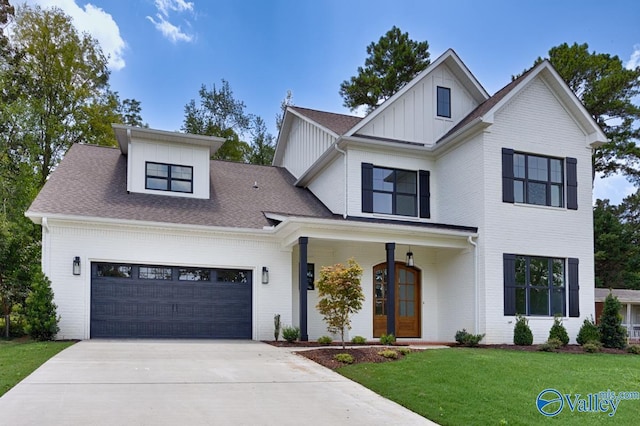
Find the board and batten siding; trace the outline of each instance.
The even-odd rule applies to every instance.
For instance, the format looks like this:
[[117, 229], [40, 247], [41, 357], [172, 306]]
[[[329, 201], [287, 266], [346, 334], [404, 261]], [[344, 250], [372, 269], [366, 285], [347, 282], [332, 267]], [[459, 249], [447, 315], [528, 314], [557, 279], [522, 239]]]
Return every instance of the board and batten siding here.
[[[51, 279], [55, 302], [61, 315], [59, 339], [88, 339], [90, 335], [90, 304], [91, 262], [105, 262], [216, 268], [249, 269], [253, 271], [252, 329], [254, 340], [268, 340], [273, 338], [273, 316], [280, 313], [283, 324], [290, 324], [292, 320], [291, 305], [291, 249], [282, 249], [279, 242], [266, 237], [234, 236], [210, 232], [168, 229], [157, 227], [100, 224], [87, 222], [65, 222], [57, 220], [48, 220], [48, 229], [43, 227], [44, 254], [43, 263], [44, 272]], [[81, 276], [72, 275], [72, 259], [78, 255], [81, 260]], [[270, 284], [261, 284], [261, 270], [263, 266], [269, 267]]]
[[[447, 132], [459, 121], [476, 108], [478, 104], [445, 64], [441, 64], [416, 84], [409, 90], [389, 105], [377, 116], [359, 130], [357, 134], [377, 137], [381, 137], [430, 145], [434, 143]], [[438, 86], [451, 88], [451, 118], [436, 117], [436, 90]]]
[[[563, 322], [573, 343], [583, 320], [594, 314], [594, 276], [591, 167], [591, 151], [587, 144], [585, 133], [551, 91], [542, 77], [538, 77], [525, 87], [508, 103], [495, 114], [495, 121], [485, 134], [483, 142], [485, 211], [482, 230], [481, 258], [483, 262], [481, 281], [485, 284], [483, 298], [487, 301], [482, 331], [487, 333], [487, 343], [511, 342], [513, 338], [514, 317], [504, 316], [503, 295], [503, 253], [579, 259], [579, 301], [580, 317], [574, 318], [564, 317]], [[573, 157], [577, 159], [578, 196], [578, 210], [502, 202], [501, 148], [511, 148], [518, 151], [560, 158]], [[528, 319], [536, 344], [545, 341], [553, 321], [552, 317], [532, 317]], [[568, 287], [565, 305], [568, 313]], [[565, 277], [569, 264], [565, 260]]]
[[[178, 146], [174, 144], [136, 139], [129, 145], [128, 164], [129, 169], [127, 175], [128, 182], [127, 189], [132, 192], [168, 195], [182, 197], [208, 199], [210, 195], [210, 152], [209, 147], [193, 145]], [[146, 162], [152, 162], [193, 167], [193, 193], [170, 192], [145, 189]]]
[[314, 125], [296, 116], [292, 123], [281, 166], [284, 167], [298, 179], [336, 140], [333, 135]]

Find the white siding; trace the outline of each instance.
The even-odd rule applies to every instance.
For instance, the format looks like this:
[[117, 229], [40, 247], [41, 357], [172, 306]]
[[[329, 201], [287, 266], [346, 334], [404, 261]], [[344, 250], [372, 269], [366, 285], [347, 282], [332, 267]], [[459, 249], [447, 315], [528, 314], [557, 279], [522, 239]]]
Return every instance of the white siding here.
[[[565, 318], [564, 323], [573, 342], [584, 319], [594, 313], [594, 281], [591, 167], [591, 152], [585, 144], [585, 135], [541, 79], [537, 78], [495, 115], [495, 122], [485, 136], [484, 152], [485, 164], [485, 219], [482, 227], [484, 268], [482, 279], [486, 284], [484, 298], [487, 302], [484, 326], [488, 343], [513, 341], [513, 317], [503, 316], [503, 253], [508, 253], [565, 258], [579, 258], [580, 305], [581, 318]], [[578, 172], [578, 210], [503, 203], [501, 179], [501, 150], [504, 146], [519, 151], [563, 158], [568, 156], [577, 158]], [[553, 318], [541, 318], [531, 317], [529, 323], [533, 331], [535, 343], [547, 340]]]
[[[133, 140], [129, 147], [128, 158], [128, 189], [132, 192], [160, 194], [164, 195], [184, 197], [208, 199], [210, 195], [209, 189], [210, 175], [210, 165], [209, 156], [210, 152], [208, 147], [192, 145], [182, 145], [143, 140]], [[146, 162], [152, 162], [193, 167], [193, 194], [185, 193], [151, 190], [145, 189]]]
[[[51, 280], [58, 312], [61, 316], [59, 339], [89, 339], [90, 307], [90, 262], [113, 262], [184, 266], [192, 266], [248, 269], [253, 270], [253, 339], [273, 339], [273, 316], [277, 313], [281, 314], [283, 323], [291, 323], [291, 250], [283, 250], [278, 242], [258, 237], [234, 236], [196, 231], [180, 231], [150, 227], [114, 226], [85, 223], [66, 223], [49, 220], [49, 232], [45, 231], [44, 239], [47, 243], [45, 250], [47, 261], [44, 265], [44, 271]], [[82, 268], [81, 276], [72, 276], [72, 259], [80, 255]], [[269, 267], [270, 284], [261, 284], [261, 266]]]
[[308, 187], [321, 202], [335, 214], [343, 214], [345, 211], [345, 171], [344, 165], [346, 160], [342, 154], [317, 175], [308, 186]]
[[[376, 117], [357, 132], [358, 134], [379, 137], [422, 143], [429, 145], [434, 143], [478, 105], [469, 93], [457, 79], [446, 65], [442, 64], [426, 76], [402, 96], [389, 105]], [[436, 117], [436, 86], [451, 88], [451, 118]]]
[[295, 116], [289, 133], [285, 151], [283, 156], [282, 165], [298, 179], [336, 140], [334, 136], [314, 125]]

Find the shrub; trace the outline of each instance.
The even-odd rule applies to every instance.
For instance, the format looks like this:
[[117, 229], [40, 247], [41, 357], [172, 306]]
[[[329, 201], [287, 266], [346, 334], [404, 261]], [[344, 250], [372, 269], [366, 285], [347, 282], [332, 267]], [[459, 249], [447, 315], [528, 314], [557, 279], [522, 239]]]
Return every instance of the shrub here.
[[464, 346], [473, 347], [478, 346], [479, 342], [484, 338], [485, 334], [481, 334], [475, 335], [467, 332], [465, 328], [456, 332], [455, 339], [458, 343]]
[[603, 311], [600, 320], [599, 328], [601, 341], [605, 347], [623, 349], [626, 345], [626, 329], [621, 325], [622, 321], [622, 317], [619, 312], [621, 307], [621, 304], [615, 296], [610, 292], [607, 296], [604, 302]]
[[366, 344], [367, 342], [367, 340], [362, 336], [354, 336], [351, 340], [352, 343], [355, 344]]
[[300, 331], [299, 327], [289, 326], [284, 326], [282, 329], [282, 335], [285, 340], [290, 343], [291, 343], [297, 340], [300, 336]]
[[[11, 310], [9, 328], [9, 337], [21, 337], [26, 335], [25, 329], [25, 317], [23, 311], [22, 305], [14, 305], [13, 309]], [[4, 337], [5, 327], [5, 316], [0, 316], [0, 337]]]
[[378, 355], [380, 355], [386, 358], [391, 359], [397, 359], [398, 357], [398, 352], [394, 351], [396, 350], [388, 349], [386, 349], [379, 352], [378, 351]]
[[413, 351], [410, 348], [406, 347], [399, 347], [397, 350], [400, 354], [405, 355], [407, 355]]
[[600, 342], [600, 333], [598, 327], [594, 323], [592, 318], [590, 319], [585, 319], [581, 327], [577, 336], [576, 340], [578, 344], [583, 345], [590, 342]]
[[601, 351], [602, 345], [599, 341], [589, 341], [582, 345], [584, 351], [590, 353], [596, 353]]
[[627, 352], [633, 354], [640, 355], [640, 345], [631, 345], [627, 347]]
[[553, 352], [564, 345], [562, 341], [556, 338], [550, 338], [544, 343], [540, 345], [538, 345], [538, 350], [540, 351]]
[[317, 339], [317, 343], [318, 343], [322, 345], [328, 345], [332, 343], [333, 339], [329, 336], [322, 336]]
[[56, 334], [59, 330], [58, 323], [59, 319], [56, 314], [56, 310], [57, 306], [53, 303], [54, 294], [51, 288], [51, 282], [42, 272], [38, 272], [34, 276], [29, 294], [25, 302], [25, 330], [34, 340], [53, 340]]
[[278, 340], [280, 335], [281, 329], [281, 327], [280, 314], [276, 314], [275, 316], [274, 314], [274, 338], [277, 343]]
[[563, 326], [561, 318], [558, 316], [554, 316], [554, 322], [550, 330], [549, 335], [548, 341], [555, 339], [559, 340], [562, 344], [562, 346], [566, 346], [569, 342], [569, 337], [566, 328]]
[[387, 334], [382, 334], [379, 339], [381, 344], [386, 345], [392, 345], [396, 340], [395, 336], [393, 334], [385, 335]]
[[529, 326], [528, 325], [528, 321], [523, 315], [518, 315], [514, 329], [514, 345], [532, 345], [533, 341], [533, 335]]
[[334, 354], [334, 359], [337, 361], [347, 364], [351, 364], [355, 361], [352, 355], [348, 353], [339, 353], [335, 355]]

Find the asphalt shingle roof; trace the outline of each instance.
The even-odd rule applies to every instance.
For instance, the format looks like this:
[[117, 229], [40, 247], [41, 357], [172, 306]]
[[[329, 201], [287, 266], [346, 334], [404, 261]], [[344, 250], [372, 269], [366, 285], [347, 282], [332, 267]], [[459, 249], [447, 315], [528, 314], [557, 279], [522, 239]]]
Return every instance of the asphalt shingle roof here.
[[285, 168], [210, 160], [210, 199], [197, 199], [154, 194], [126, 193], [126, 158], [118, 149], [78, 144], [71, 147], [64, 158], [29, 208], [29, 212], [43, 215], [54, 214], [197, 225], [242, 228], [261, 228], [272, 224], [264, 216], [263, 211], [276, 211], [288, 214], [324, 218], [332, 218], [332, 213], [308, 190], [294, 186], [295, 179]]
[[290, 106], [290, 108], [314, 121], [319, 124], [331, 130], [339, 135], [343, 135], [363, 119], [356, 116], [327, 112], [295, 106]]

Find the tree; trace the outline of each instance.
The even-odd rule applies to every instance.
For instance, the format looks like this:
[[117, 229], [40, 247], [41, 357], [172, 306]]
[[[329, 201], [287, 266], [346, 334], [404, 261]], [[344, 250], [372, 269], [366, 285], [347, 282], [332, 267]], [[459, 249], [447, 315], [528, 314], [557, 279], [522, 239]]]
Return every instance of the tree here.
[[367, 105], [367, 112], [371, 111], [382, 102], [390, 97], [430, 64], [427, 41], [419, 42], [410, 39], [408, 33], [402, 33], [400, 29], [394, 26], [376, 43], [372, 42], [366, 49], [368, 56], [365, 61], [365, 66], [357, 68], [358, 74], [341, 83], [339, 93], [343, 97], [345, 106], [353, 110], [363, 105]]
[[284, 99], [281, 101], [280, 110], [276, 115], [276, 128], [280, 133], [283, 122], [285, 113], [288, 106], [294, 105], [293, 100], [293, 95], [291, 90], [287, 90], [287, 93]]
[[624, 288], [624, 273], [628, 259], [628, 255], [631, 248], [624, 227], [618, 216], [617, 207], [610, 205], [609, 200], [597, 200], [593, 210], [594, 220], [594, 255], [597, 287], [620, 288]]
[[604, 347], [611, 348], [616, 348], [623, 349], [626, 345], [626, 339], [627, 335], [626, 330], [622, 325], [622, 317], [620, 313], [621, 304], [617, 298], [610, 292], [605, 299], [602, 314], [600, 318], [599, 328], [601, 341]]
[[343, 349], [345, 346], [344, 334], [346, 329], [351, 329], [351, 322], [350, 318], [351, 314], [358, 312], [362, 307], [364, 296], [360, 283], [362, 272], [362, 268], [356, 263], [354, 259], [349, 259], [348, 263], [348, 267], [338, 264], [321, 268], [320, 275], [317, 285], [319, 301], [317, 305], [317, 309], [324, 317], [324, 319], [328, 326], [327, 328], [330, 333], [340, 333]]
[[133, 99], [124, 99], [119, 105], [118, 109], [121, 117], [122, 123], [126, 125], [140, 127], [148, 127], [148, 125], [144, 123], [141, 114], [141, 104], [139, 100]]
[[254, 121], [250, 131], [252, 138], [251, 151], [248, 159], [251, 164], [269, 165], [272, 163], [275, 150], [273, 143], [273, 136], [267, 132], [266, 126], [263, 119], [260, 117], [254, 117]]
[[[640, 181], [640, 149], [636, 144], [640, 135], [640, 108], [634, 103], [634, 99], [640, 92], [640, 66], [633, 69], [626, 69], [618, 56], [587, 51], [589, 45], [573, 43], [570, 47], [566, 42], [550, 49], [548, 59], [605, 133], [610, 142], [596, 149], [593, 156], [594, 174], [599, 171], [605, 176], [620, 172], [638, 185]], [[542, 61], [539, 57], [534, 65]]]
[[54, 295], [51, 286], [51, 282], [41, 271], [35, 274], [30, 290], [25, 303], [25, 319], [26, 323], [25, 330], [34, 340], [52, 340], [59, 330], [58, 324], [59, 320], [56, 312], [57, 306], [53, 301]]
[[225, 143], [216, 153], [214, 158], [218, 159], [244, 162], [250, 151], [249, 144], [240, 140], [240, 135], [249, 130], [252, 118], [245, 110], [245, 104], [241, 101], [236, 100], [228, 82], [223, 79], [220, 89], [216, 88], [215, 83], [209, 91], [204, 84], [199, 90], [200, 102], [198, 106], [193, 98], [185, 107], [185, 116], [181, 130], [188, 133], [222, 137], [226, 139]]

